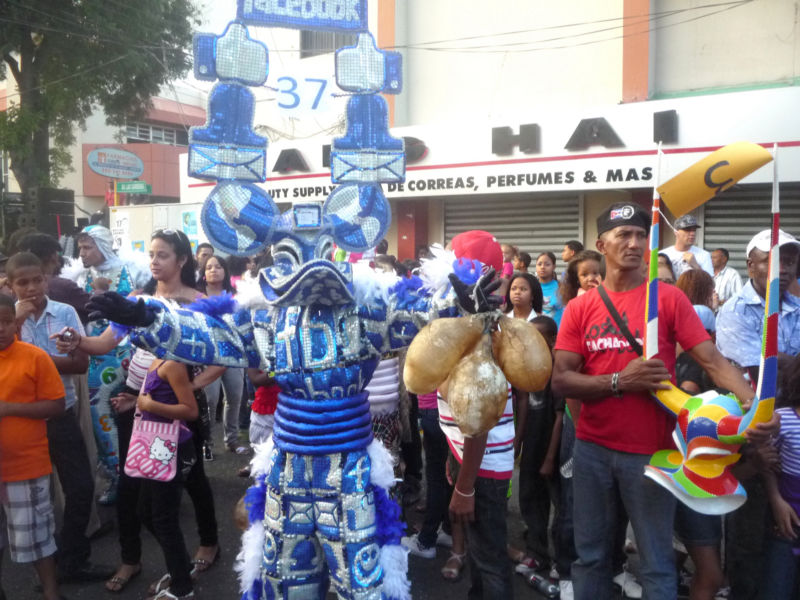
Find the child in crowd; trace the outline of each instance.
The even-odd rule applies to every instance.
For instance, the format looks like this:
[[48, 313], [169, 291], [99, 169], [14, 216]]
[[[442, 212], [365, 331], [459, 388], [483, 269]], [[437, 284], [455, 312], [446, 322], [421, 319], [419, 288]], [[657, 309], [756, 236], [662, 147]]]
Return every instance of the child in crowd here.
[[155, 359], [149, 369], [137, 405], [144, 421], [169, 422], [177, 418], [181, 423], [178, 445], [178, 471], [173, 479], [167, 482], [143, 479], [141, 485], [140, 507], [144, 524], [150, 529], [158, 541], [164, 555], [168, 572], [148, 590], [155, 595], [153, 600], [187, 600], [194, 597], [192, 578], [192, 566], [180, 526], [179, 514], [184, 478], [197, 458], [191, 432], [186, 425], [185, 421], [195, 421], [198, 417], [198, 408], [186, 366], [178, 362]]
[[515, 272], [527, 273], [531, 263], [531, 257], [529, 253], [525, 252], [520, 252], [513, 258], [513, 265]]
[[602, 256], [598, 252], [591, 250], [583, 250], [576, 254], [570, 261], [560, 287], [561, 298], [565, 305], [574, 298], [601, 284], [603, 279]]
[[451, 554], [441, 571], [443, 578], [452, 581], [459, 579], [465, 560], [465, 542], [463, 530], [459, 525], [451, 526], [448, 512], [448, 508], [453, 491], [447, 477], [447, 469], [446, 465], [449, 453], [447, 439], [439, 424], [439, 414], [437, 400], [437, 392], [427, 394], [418, 394], [419, 418], [423, 434], [422, 440], [425, 456], [425, 471], [426, 487], [425, 516], [420, 532], [409, 537], [404, 537], [401, 542], [413, 555], [425, 558], [435, 558], [437, 545], [447, 546], [451, 548]]
[[63, 353], [59, 352], [53, 335], [70, 328], [80, 335], [85, 335], [79, 316], [72, 306], [51, 300], [46, 294], [46, 277], [40, 259], [32, 253], [22, 252], [12, 256], [7, 265], [8, 281], [17, 298], [16, 311], [21, 341], [34, 345], [47, 352], [60, 373], [65, 392], [65, 410], [63, 414], [47, 420], [46, 427], [50, 455], [64, 493], [64, 507], [62, 525], [59, 535], [58, 569], [60, 581], [102, 580], [110, 576], [112, 569], [95, 567], [88, 562], [91, 548], [86, 532], [90, 519], [94, 497], [94, 476], [76, 414], [77, 393], [74, 375], [85, 373], [88, 368], [88, 356], [82, 351]]
[[503, 279], [510, 279], [514, 271], [514, 260], [518, 252], [517, 248], [512, 245], [506, 244], [501, 244], [501, 250], [503, 254], [502, 272], [501, 275]]
[[537, 257], [536, 264], [536, 274], [541, 286], [544, 300], [543, 307], [543, 313], [552, 318], [559, 324], [562, 316], [564, 305], [559, 293], [559, 285], [555, 273], [556, 258], [552, 252], [543, 252]]
[[[7, 528], [7, 535], [0, 536], [0, 544], [8, 542], [12, 561], [19, 563], [32, 563], [40, 580], [45, 600], [59, 600], [55, 561], [56, 545], [54, 538], [55, 523], [50, 494], [50, 474], [52, 470], [49, 453], [45, 420], [63, 415], [65, 403], [64, 387], [55, 365], [45, 352], [34, 346], [16, 340], [17, 327], [14, 301], [8, 296], [0, 295], [0, 481], [2, 504], [0, 515], [0, 526]], [[0, 599], [6, 595], [0, 589]]]
[[800, 356], [796, 356], [786, 374], [781, 396], [783, 407], [775, 409], [781, 418], [779, 432], [774, 441], [780, 457], [780, 473], [776, 473], [770, 469], [764, 469], [763, 475], [771, 509], [772, 523], [766, 542], [765, 571], [761, 583], [761, 598], [775, 600], [795, 598], [800, 548], [799, 536], [800, 528], [800, 445]]
[[[515, 451], [520, 454], [519, 475], [519, 500], [521, 515], [527, 529], [525, 534], [526, 552], [520, 556], [514, 557], [519, 564], [516, 571], [524, 574], [530, 569], [536, 570], [549, 569], [548, 530], [551, 501], [557, 504], [558, 494], [557, 460], [563, 417], [563, 400], [553, 396], [549, 384], [539, 393], [526, 393], [514, 390], [517, 425], [517, 434], [515, 438]], [[528, 320], [535, 325], [547, 343], [551, 353], [557, 336], [557, 326], [552, 318], [545, 316], [529, 316]]]

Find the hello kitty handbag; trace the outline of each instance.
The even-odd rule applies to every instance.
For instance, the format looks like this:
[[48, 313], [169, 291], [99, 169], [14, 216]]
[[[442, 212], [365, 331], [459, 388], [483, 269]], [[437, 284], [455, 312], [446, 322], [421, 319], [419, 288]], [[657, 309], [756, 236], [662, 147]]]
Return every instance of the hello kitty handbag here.
[[176, 476], [178, 459], [178, 444], [180, 429], [180, 420], [174, 420], [170, 423], [143, 420], [141, 414], [138, 410], [134, 417], [133, 429], [124, 469], [126, 474], [131, 477], [142, 478], [165, 482], [171, 481]]

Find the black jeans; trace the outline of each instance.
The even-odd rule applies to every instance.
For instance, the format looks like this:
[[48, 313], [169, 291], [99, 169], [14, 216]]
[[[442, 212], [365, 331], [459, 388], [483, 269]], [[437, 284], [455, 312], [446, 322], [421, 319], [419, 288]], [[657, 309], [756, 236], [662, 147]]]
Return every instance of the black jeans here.
[[441, 429], [438, 420], [438, 409], [420, 409], [419, 413], [423, 434], [422, 440], [425, 454], [426, 502], [425, 518], [418, 538], [421, 544], [426, 547], [433, 547], [436, 542], [439, 525], [443, 525], [445, 530], [449, 532], [449, 503], [452, 491], [446, 479], [446, 464], [449, 451], [446, 437]]
[[116, 421], [119, 440], [120, 466], [121, 465], [118, 484], [118, 495], [116, 504], [119, 542], [121, 549], [121, 559], [124, 564], [133, 565], [139, 564], [141, 557], [141, 522], [138, 512], [139, 499], [142, 479], [129, 477], [123, 470], [127, 455], [132, 432], [135, 411], [132, 409], [124, 413], [118, 413]]
[[[201, 546], [216, 546], [218, 539], [213, 493], [203, 467], [202, 452], [203, 440], [195, 423], [189, 423], [189, 427], [193, 432], [192, 442], [195, 446], [196, 461], [183, 483], [193, 503]], [[130, 477], [124, 474], [124, 467], [120, 473], [117, 504], [117, 516], [121, 554], [121, 559], [124, 564], [135, 565], [141, 561], [141, 521], [138, 509], [142, 479]], [[117, 415], [117, 424], [119, 439], [120, 464], [124, 465], [132, 432], [134, 413], [134, 409]]]
[[[179, 471], [171, 482], [161, 482], [145, 479], [141, 480], [141, 490], [139, 512], [142, 522], [155, 536], [162, 550], [171, 581], [169, 590], [176, 596], [186, 595], [192, 591], [191, 571], [192, 567], [180, 525], [179, 516], [183, 481]], [[186, 441], [185, 444], [191, 444], [191, 441]]]
[[404, 482], [408, 485], [415, 486], [418, 490], [422, 480], [422, 444], [420, 436], [418, 423], [419, 415], [418, 400], [416, 394], [409, 393], [410, 406], [409, 407], [410, 441], [401, 443], [400, 450], [402, 459], [405, 465]]
[[477, 477], [475, 484], [475, 520], [467, 525], [468, 549], [467, 553], [470, 570], [471, 584], [468, 594], [469, 599], [503, 600], [513, 598], [512, 566], [507, 551], [507, 497], [509, 481]]
[[550, 438], [552, 434], [552, 420], [545, 406], [538, 410], [529, 407], [520, 461], [519, 490], [518, 494], [521, 514], [527, 528], [525, 536], [527, 554], [546, 564], [549, 560], [548, 539], [548, 528], [551, 503], [551, 499], [558, 500], [557, 476], [550, 479], [543, 477], [539, 472], [547, 453]]
[[64, 572], [76, 569], [89, 559], [91, 548], [86, 533], [91, 513], [94, 491], [94, 482], [85, 444], [73, 408], [69, 408], [61, 415], [47, 420], [47, 434], [51, 460], [56, 469], [65, 499], [63, 522], [58, 538], [58, 556], [59, 566]]
[[192, 442], [195, 447], [196, 460], [191, 470], [184, 480], [184, 485], [193, 503], [201, 546], [214, 546], [218, 544], [218, 527], [215, 512], [215, 507], [212, 488], [204, 470], [203, 451], [203, 440], [195, 428], [193, 423], [188, 423], [189, 428], [193, 431]]

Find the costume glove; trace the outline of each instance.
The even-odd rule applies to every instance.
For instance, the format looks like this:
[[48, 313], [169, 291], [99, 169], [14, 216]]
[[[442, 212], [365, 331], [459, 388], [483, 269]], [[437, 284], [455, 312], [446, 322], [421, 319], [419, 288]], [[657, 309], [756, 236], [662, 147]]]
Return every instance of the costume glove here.
[[450, 274], [449, 278], [458, 299], [460, 306], [466, 311], [473, 314], [477, 313], [488, 312], [499, 308], [503, 301], [501, 297], [492, 295], [492, 293], [500, 287], [501, 283], [500, 279], [494, 280], [496, 272], [494, 268], [490, 268], [487, 272], [482, 275], [474, 285], [466, 285], [454, 274]]
[[115, 292], [106, 292], [100, 295], [95, 296], [87, 303], [86, 308], [90, 320], [106, 319], [127, 327], [146, 327], [154, 322], [158, 308], [148, 305], [141, 297], [136, 301], [130, 300]]

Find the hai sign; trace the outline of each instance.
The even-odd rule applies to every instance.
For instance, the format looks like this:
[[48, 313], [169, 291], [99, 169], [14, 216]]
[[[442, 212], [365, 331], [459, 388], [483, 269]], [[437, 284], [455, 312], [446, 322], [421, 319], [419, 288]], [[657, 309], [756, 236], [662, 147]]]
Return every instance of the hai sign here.
[[97, 148], [89, 153], [87, 159], [87, 163], [90, 169], [100, 175], [114, 179], [136, 179], [143, 174], [144, 165], [141, 159], [136, 155], [130, 152], [124, 150], [113, 148]]

